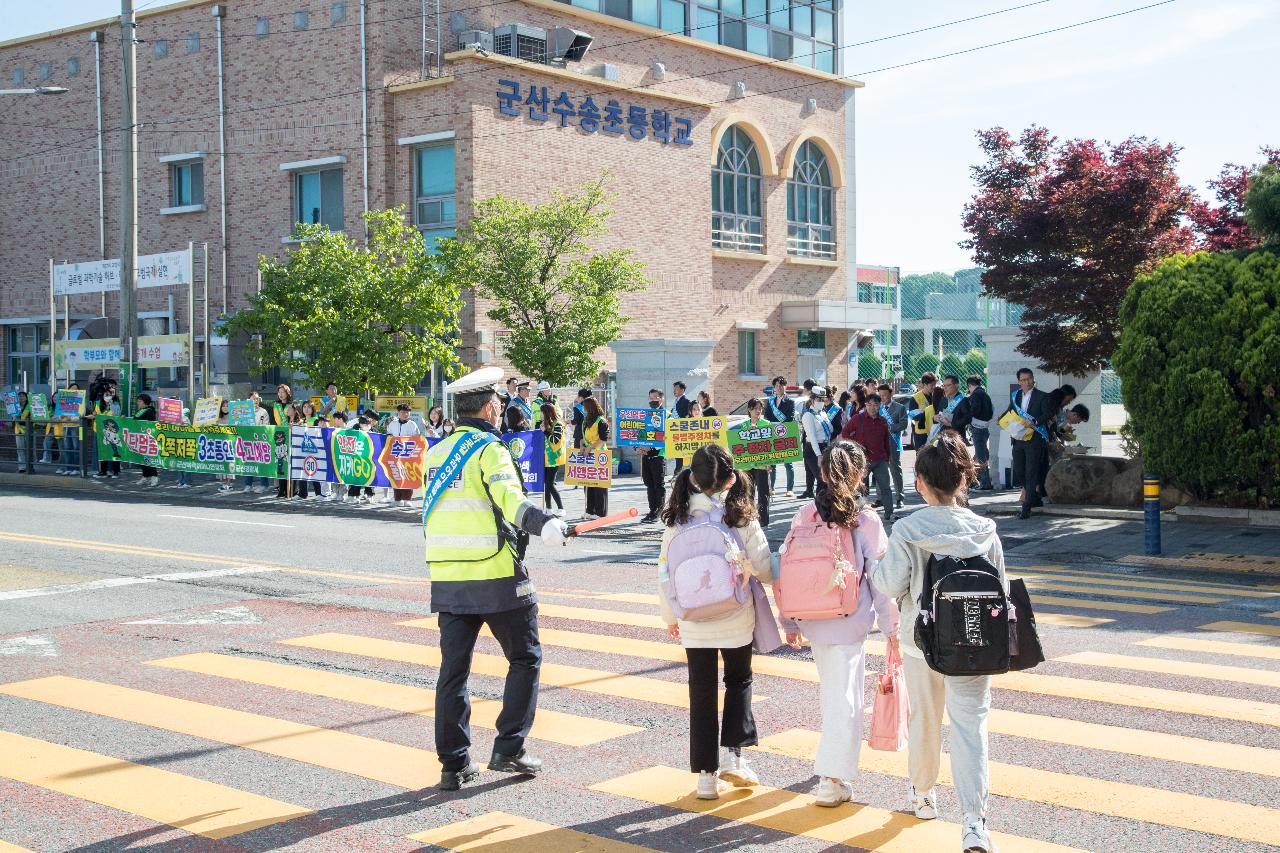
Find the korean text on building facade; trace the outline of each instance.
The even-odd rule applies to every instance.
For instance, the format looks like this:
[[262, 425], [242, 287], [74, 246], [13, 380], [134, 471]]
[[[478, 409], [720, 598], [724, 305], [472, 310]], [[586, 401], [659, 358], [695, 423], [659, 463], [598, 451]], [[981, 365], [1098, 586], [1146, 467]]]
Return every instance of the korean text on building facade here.
[[515, 117], [526, 116], [536, 122], [558, 121], [560, 127], [569, 127], [571, 123], [585, 133], [642, 140], [649, 137], [666, 144], [689, 146], [693, 144], [691, 119], [672, 114], [668, 111], [634, 104], [623, 105], [615, 99], [603, 100], [598, 104], [591, 93], [576, 101], [564, 89], [553, 97], [548, 87], [531, 84], [523, 88], [517, 80], [499, 80], [496, 94], [499, 114]]

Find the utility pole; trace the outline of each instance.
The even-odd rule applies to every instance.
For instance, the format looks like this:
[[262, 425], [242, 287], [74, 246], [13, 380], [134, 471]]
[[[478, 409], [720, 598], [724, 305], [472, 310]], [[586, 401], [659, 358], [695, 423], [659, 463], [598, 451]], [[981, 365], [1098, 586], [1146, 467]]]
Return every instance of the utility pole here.
[[[136, 354], [135, 337], [137, 330], [136, 282], [138, 225], [137, 212], [137, 174], [138, 140], [136, 92], [136, 25], [132, 0], [121, 0], [122, 91], [121, 114], [121, 126], [125, 135], [123, 150], [121, 202], [121, 279], [120, 283], [121, 339], [123, 362], [132, 375]], [[131, 398], [136, 397], [138, 389], [133, 385], [132, 376], [124, 380], [129, 384]], [[121, 401], [125, 415], [131, 414], [132, 399]]]

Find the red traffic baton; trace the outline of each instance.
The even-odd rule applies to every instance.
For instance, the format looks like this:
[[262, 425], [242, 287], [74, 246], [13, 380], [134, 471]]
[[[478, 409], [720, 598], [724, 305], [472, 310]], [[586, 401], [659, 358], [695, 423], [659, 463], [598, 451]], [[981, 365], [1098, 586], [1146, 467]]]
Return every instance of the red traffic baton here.
[[567, 532], [567, 536], [572, 537], [604, 527], [632, 519], [639, 515], [638, 509], [633, 507], [625, 511], [587, 521], [577, 523], [569, 526]]

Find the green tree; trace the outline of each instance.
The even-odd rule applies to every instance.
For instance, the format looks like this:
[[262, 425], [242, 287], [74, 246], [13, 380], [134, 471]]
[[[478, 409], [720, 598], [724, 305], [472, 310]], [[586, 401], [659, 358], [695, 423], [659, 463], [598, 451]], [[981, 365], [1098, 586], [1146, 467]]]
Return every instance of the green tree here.
[[944, 356], [939, 367], [939, 372], [944, 375], [953, 375], [958, 378], [962, 389], [965, 381], [965, 367], [963, 357], [955, 353], [951, 353]]
[[985, 377], [988, 364], [988, 358], [986, 353], [983, 349], [977, 348], [972, 348], [965, 355], [963, 361], [965, 375], [977, 375], [985, 380]]
[[551, 202], [535, 206], [499, 195], [476, 203], [472, 218], [456, 239], [441, 241], [438, 260], [442, 278], [457, 288], [470, 289], [491, 304], [486, 315], [511, 333], [506, 355], [520, 373], [558, 385], [574, 384], [592, 379], [604, 365], [593, 356], [598, 349], [618, 338], [627, 319], [620, 312], [622, 294], [642, 290], [647, 282], [641, 262], [633, 260], [630, 250], [593, 251], [590, 241], [606, 232], [608, 198], [602, 177], [574, 195], [555, 194]]
[[914, 382], [918, 381], [920, 376], [927, 372], [931, 371], [936, 373], [940, 365], [939, 358], [931, 353], [922, 353], [913, 357], [910, 361], [910, 370], [907, 375], [908, 381]]
[[956, 279], [950, 274], [939, 272], [925, 274], [914, 274], [903, 277], [900, 282], [901, 306], [903, 319], [924, 319], [926, 315], [927, 295], [931, 293], [957, 293]]
[[1244, 197], [1244, 218], [1250, 230], [1266, 245], [1280, 245], [1280, 166], [1272, 163], [1262, 167], [1249, 178], [1248, 187]]
[[1119, 317], [1123, 333], [1112, 363], [1120, 378], [1131, 434], [1136, 438], [1146, 469], [1200, 498], [1275, 507], [1280, 503], [1280, 250], [1264, 249], [1246, 253], [1200, 253], [1167, 259], [1150, 274], [1139, 277], [1126, 296]]
[[880, 356], [870, 349], [859, 351], [857, 378], [866, 379], [882, 378], [884, 369], [884, 363]]
[[365, 214], [369, 229], [368, 242], [362, 246], [346, 234], [312, 224], [297, 224], [296, 235], [301, 241], [283, 261], [260, 255], [261, 293], [249, 296], [250, 307], [220, 322], [218, 329], [223, 336], [244, 333], [252, 336], [245, 350], [251, 368], [260, 373], [271, 366], [302, 373], [314, 388], [334, 381], [343, 392], [402, 393], [419, 384], [435, 362], [451, 377], [457, 370], [456, 344], [462, 299], [455, 284], [435, 278], [431, 258], [424, 251], [421, 233], [406, 221], [404, 206]]

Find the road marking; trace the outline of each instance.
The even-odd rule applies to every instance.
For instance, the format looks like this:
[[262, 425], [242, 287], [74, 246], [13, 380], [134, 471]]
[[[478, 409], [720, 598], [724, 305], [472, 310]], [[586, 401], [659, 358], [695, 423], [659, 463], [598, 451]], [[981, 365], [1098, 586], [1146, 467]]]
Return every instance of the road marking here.
[[1056, 579], [1047, 581], [1031, 576], [1026, 576], [1027, 585], [1033, 590], [1042, 589], [1073, 593], [1128, 598], [1134, 598], [1183, 603], [1216, 604], [1228, 601], [1230, 597], [1198, 595], [1188, 593], [1166, 592], [1143, 590], [1108, 589], [1104, 587], [1079, 584], [1072, 582], [1060, 582]]
[[[1088, 628], [1115, 622], [1115, 619], [1084, 616], [1073, 614], [1065, 614], [1045, 612], [1036, 612], [1035, 617], [1037, 623], [1041, 623], [1076, 628]], [[1046, 603], [1038, 596], [1036, 604]]]
[[[1280, 838], [1280, 810], [1183, 793], [991, 761], [989, 765], [990, 794], [1212, 834], [1240, 840], [1269, 844]], [[763, 739], [757, 748], [763, 751], [810, 761], [816, 759], [820, 732], [801, 729], [793, 729]], [[863, 749], [859, 763], [860, 770], [908, 779], [907, 754]], [[943, 754], [939, 779], [942, 784], [953, 785], [948, 754]]]
[[80, 583], [28, 589], [0, 591], [0, 601], [73, 593], [162, 582], [194, 580], [271, 572], [278, 570], [270, 567], [241, 565], [235, 568], [214, 569], [202, 571], [123, 577], [113, 577]]
[[472, 818], [408, 836], [412, 840], [461, 853], [472, 851], [479, 853], [642, 853], [650, 849], [616, 840], [604, 838], [501, 812], [493, 811]]
[[1138, 641], [1136, 645], [1158, 648], [1206, 653], [1232, 657], [1239, 656], [1280, 660], [1280, 647], [1246, 643], [1237, 643], [1199, 639], [1177, 636], [1157, 636], [1146, 640]]
[[1280, 619], [1280, 611], [1264, 614], [1262, 615], [1267, 618], [1271, 618]]
[[1059, 596], [1041, 595], [1037, 592], [1032, 599], [1033, 607], [1039, 603], [1074, 607], [1084, 609], [1147, 614], [1154, 614], [1174, 611], [1178, 608], [1152, 605], [1147, 605], [1124, 602], [1099, 601], [1090, 599], [1079, 599]]
[[[540, 682], [543, 688], [557, 687], [684, 708], [688, 708], [688, 689], [686, 683], [613, 673], [608, 671], [549, 663], [544, 660], [540, 670]], [[329, 633], [278, 641], [284, 644], [439, 668], [441, 662], [440, 649], [431, 646], [338, 633]], [[478, 653], [473, 655], [471, 672], [477, 675], [505, 678], [509, 668], [505, 657]]]
[[162, 514], [157, 517], [163, 518], [180, 519], [216, 523], [224, 523], [281, 528], [292, 528], [296, 525], [236, 520], [211, 517], [203, 517], [180, 515], [168, 515]]
[[1198, 678], [1267, 687], [1280, 688], [1280, 672], [1275, 672], [1242, 667], [1096, 652], [1080, 652], [1054, 658], [1054, 662], [1063, 662], [1185, 677]]
[[[543, 644], [567, 648], [684, 664], [688, 662], [683, 646], [673, 642], [645, 640], [601, 634], [591, 634], [539, 627], [539, 639]], [[797, 680], [816, 683], [818, 679], [815, 665], [810, 661], [760, 656], [754, 656], [752, 664], [753, 673], [771, 675]], [[414, 619], [396, 623], [405, 626], [437, 631], [436, 619]], [[877, 641], [867, 641], [869, 646]]]
[[[911, 853], [952, 849], [961, 833], [960, 825], [941, 820], [920, 821], [913, 816], [858, 804], [847, 804], [831, 809], [815, 808], [811, 795], [761, 786], [753, 788], [735, 788], [713, 801], [698, 800], [692, 792], [696, 778], [690, 773], [670, 767], [657, 766], [593, 785], [592, 790], [653, 804], [745, 823], [780, 832], [881, 853]], [[1075, 849], [1052, 843], [992, 832], [992, 837], [1003, 853], [1066, 853]]]
[[1215, 584], [1195, 582], [1185, 582], [1149, 580], [1135, 580], [1110, 576], [1100, 573], [1045, 571], [1010, 571], [1015, 576], [1028, 577], [1041, 577], [1055, 581], [1165, 590], [1206, 593], [1231, 597], [1268, 598], [1278, 596], [1280, 592], [1242, 585]]
[[1280, 636], [1280, 625], [1273, 625], [1232, 621], [1221, 621], [1199, 626], [1200, 630], [1237, 633], [1255, 634], [1267, 636]]
[[135, 625], [154, 624], [169, 625], [199, 625], [222, 624], [226, 625], [261, 624], [266, 620], [246, 606], [230, 608], [200, 611], [160, 618], [129, 621], [122, 624]]
[[666, 631], [667, 624], [656, 614], [637, 613], [633, 612], [579, 607], [545, 603], [540, 601], [538, 605], [539, 615], [595, 623], [625, 625]]
[[1280, 558], [1254, 555], [1241, 555], [1201, 552], [1193, 552], [1177, 558], [1159, 557], [1140, 555], [1129, 555], [1121, 558], [1121, 562], [1166, 566], [1187, 569], [1198, 569], [1244, 573], [1280, 574]]
[[92, 575], [75, 574], [64, 572], [11, 565], [1, 565], [0, 570], [0, 590], [10, 590], [44, 586], [63, 585], [95, 579]]
[[107, 756], [0, 731], [0, 776], [108, 807], [174, 827], [211, 839], [220, 839], [314, 813], [310, 809], [172, 772]]
[[0, 853], [32, 853], [34, 852], [27, 849], [4, 841], [0, 841]]
[[366, 737], [102, 682], [58, 676], [0, 685], [0, 693], [174, 732], [263, 753], [382, 782], [412, 791], [435, 785], [440, 779], [435, 753]]
[[61, 654], [56, 642], [51, 636], [39, 635], [30, 635], [0, 640], [0, 656], [24, 656], [57, 657]]
[[[192, 672], [345, 701], [368, 706], [433, 717], [436, 691], [367, 678], [266, 661], [211, 653], [198, 653], [145, 662], [149, 665]], [[642, 731], [639, 727], [565, 713], [540, 709], [530, 734], [536, 739], [573, 746], [586, 746]], [[502, 705], [501, 701], [472, 697], [471, 721], [474, 725], [494, 730]]]

